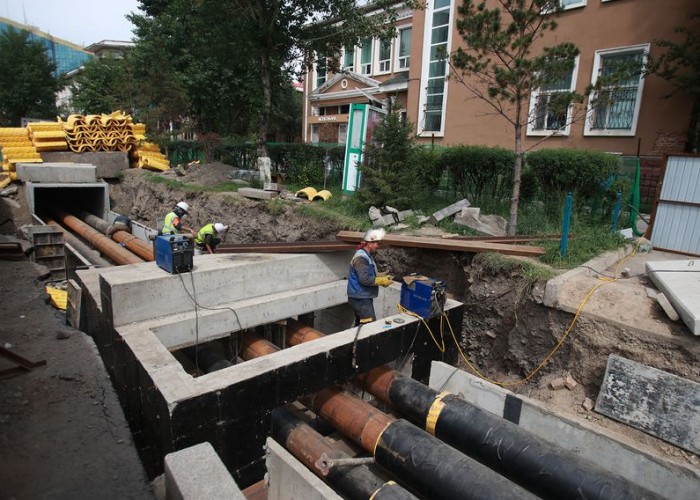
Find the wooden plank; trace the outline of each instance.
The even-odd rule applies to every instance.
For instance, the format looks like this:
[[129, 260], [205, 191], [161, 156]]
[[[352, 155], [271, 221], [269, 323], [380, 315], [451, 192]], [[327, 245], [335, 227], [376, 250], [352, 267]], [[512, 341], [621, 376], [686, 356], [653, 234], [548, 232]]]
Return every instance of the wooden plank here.
[[[381, 242], [386, 245], [399, 247], [422, 248], [475, 253], [486, 252], [495, 252], [503, 254], [523, 256], [536, 256], [544, 254], [545, 250], [543, 247], [504, 244], [467, 240], [455, 240], [451, 239], [415, 237], [402, 235], [387, 235]], [[355, 243], [361, 241], [364, 235], [362, 232], [340, 231], [336, 236], [337, 240]]]
[[613, 355], [609, 357], [603, 383], [597, 399], [595, 411], [667, 441], [694, 453], [700, 453], [700, 384], [684, 378]]

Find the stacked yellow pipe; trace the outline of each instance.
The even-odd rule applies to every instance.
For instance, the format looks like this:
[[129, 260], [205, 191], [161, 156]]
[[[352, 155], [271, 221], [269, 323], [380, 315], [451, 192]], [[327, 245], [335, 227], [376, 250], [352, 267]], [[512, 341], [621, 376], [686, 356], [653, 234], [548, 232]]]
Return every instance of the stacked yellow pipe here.
[[133, 149], [131, 154], [132, 162], [132, 167], [146, 169], [156, 171], [165, 171], [170, 168], [168, 158], [161, 153], [158, 145], [156, 144], [143, 141], [139, 144], [138, 148]]
[[129, 151], [137, 140], [132, 131], [132, 118], [119, 110], [108, 115], [71, 115], [63, 125], [70, 150], [75, 152], [92, 151]]
[[0, 186], [7, 186], [11, 181], [16, 180], [15, 163], [39, 163], [43, 161], [31, 142], [26, 128], [0, 128], [0, 149], [2, 152], [2, 173], [0, 176]]

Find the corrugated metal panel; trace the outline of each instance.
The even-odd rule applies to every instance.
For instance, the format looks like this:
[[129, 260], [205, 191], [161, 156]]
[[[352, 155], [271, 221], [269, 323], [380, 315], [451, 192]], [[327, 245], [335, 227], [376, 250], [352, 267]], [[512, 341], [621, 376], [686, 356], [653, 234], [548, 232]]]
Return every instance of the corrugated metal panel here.
[[700, 255], [700, 157], [688, 157], [668, 156], [667, 164], [653, 227], [651, 242], [655, 247]]

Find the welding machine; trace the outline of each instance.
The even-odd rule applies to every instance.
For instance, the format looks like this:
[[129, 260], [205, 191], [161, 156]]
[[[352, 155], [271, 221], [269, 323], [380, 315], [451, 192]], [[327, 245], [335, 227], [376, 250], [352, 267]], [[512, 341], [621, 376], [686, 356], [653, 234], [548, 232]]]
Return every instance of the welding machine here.
[[194, 245], [192, 239], [182, 235], [161, 235], [154, 238], [154, 251], [156, 264], [161, 268], [172, 274], [174, 274], [191, 271], [193, 267], [193, 263]]
[[425, 319], [435, 317], [442, 313], [444, 309], [446, 298], [446, 286], [444, 282], [436, 279], [419, 277], [407, 284], [404, 280], [401, 290], [400, 302], [401, 306], [410, 311]]

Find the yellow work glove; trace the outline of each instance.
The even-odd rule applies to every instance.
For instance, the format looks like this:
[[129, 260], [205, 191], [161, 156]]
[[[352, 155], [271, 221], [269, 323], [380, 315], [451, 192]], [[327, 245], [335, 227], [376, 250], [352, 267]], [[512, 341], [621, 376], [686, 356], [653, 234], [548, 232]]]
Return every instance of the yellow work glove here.
[[375, 278], [374, 284], [378, 286], [386, 287], [390, 286], [393, 282], [393, 280], [388, 276], [379, 276]]

